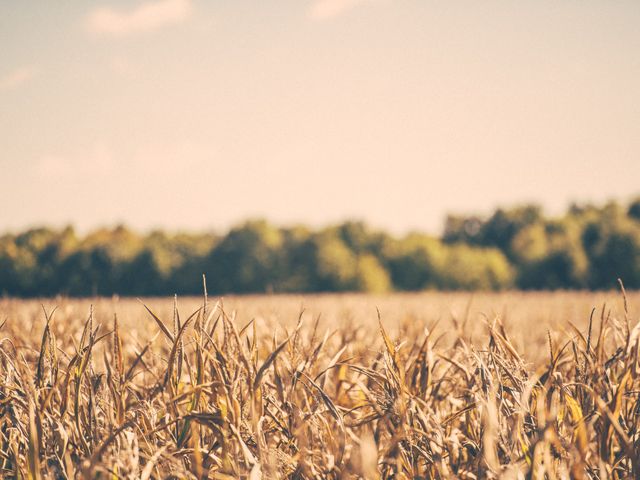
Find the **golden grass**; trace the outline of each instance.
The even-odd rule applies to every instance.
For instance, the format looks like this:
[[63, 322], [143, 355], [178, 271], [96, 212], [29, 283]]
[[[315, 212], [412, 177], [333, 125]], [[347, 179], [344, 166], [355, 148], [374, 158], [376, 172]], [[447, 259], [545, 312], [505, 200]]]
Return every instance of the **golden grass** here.
[[515, 292], [477, 295], [435, 293], [382, 296], [353, 295], [232, 297], [223, 299], [147, 299], [42, 300], [36, 301], [0, 300], [0, 475], [4, 478], [266, 478], [460, 478], [638, 478], [640, 474], [640, 407], [638, 294], [598, 293], [525, 294]]

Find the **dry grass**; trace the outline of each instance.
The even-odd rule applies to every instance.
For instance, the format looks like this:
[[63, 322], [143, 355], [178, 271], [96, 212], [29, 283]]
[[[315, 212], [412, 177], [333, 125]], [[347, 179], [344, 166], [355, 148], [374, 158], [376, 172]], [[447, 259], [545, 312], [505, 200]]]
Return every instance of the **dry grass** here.
[[[636, 324], [640, 295], [602, 294], [477, 294], [431, 294], [375, 297], [358, 295], [302, 297], [290, 296], [230, 298], [221, 303], [213, 299], [186, 299], [175, 306], [160, 299], [72, 301], [64, 299], [33, 301], [0, 300], [0, 475], [4, 478], [420, 478], [640, 478], [640, 386], [638, 356], [640, 329]], [[380, 307], [382, 322], [378, 322], [375, 306]]]

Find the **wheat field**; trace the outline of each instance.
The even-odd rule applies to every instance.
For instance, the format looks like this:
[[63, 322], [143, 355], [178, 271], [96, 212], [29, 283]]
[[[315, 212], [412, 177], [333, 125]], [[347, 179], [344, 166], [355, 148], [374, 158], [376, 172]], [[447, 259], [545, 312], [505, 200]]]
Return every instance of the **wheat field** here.
[[635, 292], [555, 293], [426, 293], [420, 294], [210, 297], [190, 298], [0, 300], [0, 476], [7, 478], [201, 479], [444, 478], [620, 479], [640, 477], [640, 383], [638, 367], [640, 294]]

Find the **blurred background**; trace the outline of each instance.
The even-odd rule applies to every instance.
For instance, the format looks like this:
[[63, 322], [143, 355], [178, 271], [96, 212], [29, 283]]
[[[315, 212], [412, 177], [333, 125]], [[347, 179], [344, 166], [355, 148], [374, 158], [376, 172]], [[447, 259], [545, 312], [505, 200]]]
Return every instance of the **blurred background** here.
[[24, 0], [0, 5], [0, 294], [15, 296], [163, 295], [201, 293], [203, 272], [213, 293], [493, 289], [611, 289], [620, 276], [629, 289], [640, 286], [640, 2], [560, 1], [301, 0], [210, 2], [195, 0], [98, 1], [42, 3]]

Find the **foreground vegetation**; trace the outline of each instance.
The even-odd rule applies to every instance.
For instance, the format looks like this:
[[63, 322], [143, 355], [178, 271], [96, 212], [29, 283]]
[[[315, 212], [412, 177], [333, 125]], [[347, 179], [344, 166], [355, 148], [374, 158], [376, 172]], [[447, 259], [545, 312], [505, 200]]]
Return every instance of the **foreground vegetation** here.
[[[249, 478], [408, 478], [615, 478], [640, 477], [640, 384], [638, 358], [640, 327], [632, 316], [638, 296], [621, 297], [621, 308], [601, 307], [574, 326], [568, 317], [551, 332], [524, 317], [476, 316], [470, 307], [439, 325], [436, 318], [421, 320], [403, 314], [391, 323], [377, 320], [371, 297], [366, 300], [369, 323], [354, 322], [346, 311], [340, 324], [303, 313], [293, 319], [262, 316], [246, 320], [206, 296], [185, 316], [176, 305], [173, 309], [99, 301], [84, 319], [78, 316], [79, 302], [59, 299], [60, 309], [33, 314], [33, 302], [3, 301], [0, 309], [0, 379], [0, 475], [4, 478]], [[528, 356], [518, 347], [524, 342], [545, 347]], [[254, 302], [300, 303], [296, 300], [262, 297]], [[400, 297], [393, 300], [399, 309], [416, 298]], [[586, 300], [575, 295], [560, 297], [566, 303]], [[542, 310], [545, 298], [536, 295], [532, 301]], [[108, 309], [121, 312], [120, 317], [107, 315]], [[333, 296], [331, 303], [350, 300]], [[425, 296], [415, 304], [428, 304]]]
[[206, 273], [213, 293], [384, 291], [416, 291], [425, 289], [468, 290], [496, 290], [515, 287], [522, 289], [609, 289], [615, 287], [615, 279], [620, 276], [629, 288], [640, 288], [640, 199], [627, 205], [612, 203], [602, 206], [572, 206], [563, 217], [546, 218], [539, 207], [530, 206], [498, 211], [488, 216], [452, 216], [447, 219], [442, 239], [414, 232], [400, 239], [369, 228], [361, 223], [348, 223], [315, 231], [302, 227], [277, 228], [263, 221], [248, 222], [233, 229], [224, 236], [212, 234], [171, 234], [156, 232], [142, 236], [124, 227], [93, 232], [80, 239], [71, 227], [60, 231], [43, 228], [0, 237], [0, 294], [16, 296], [52, 296], [60, 293], [75, 296], [106, 295], [147, 295], [198, 294], [200, 274]]

